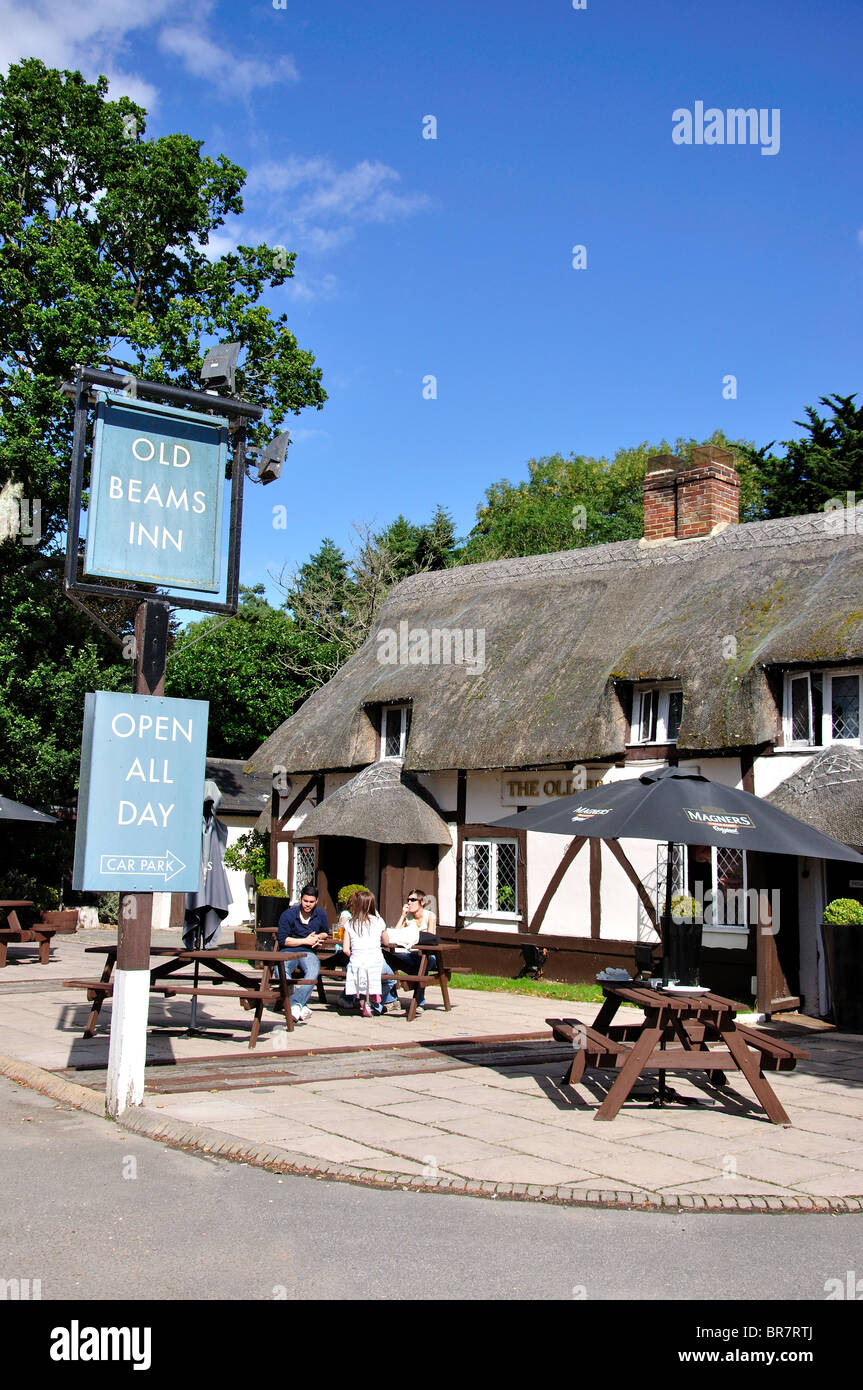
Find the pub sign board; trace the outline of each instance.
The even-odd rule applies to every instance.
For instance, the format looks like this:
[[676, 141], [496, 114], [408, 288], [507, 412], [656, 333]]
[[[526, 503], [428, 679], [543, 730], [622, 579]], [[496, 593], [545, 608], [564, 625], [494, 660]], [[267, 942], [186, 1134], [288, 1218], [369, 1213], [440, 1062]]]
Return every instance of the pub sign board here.
[[105, 392], [99, 394], [94, 435], [88, 522], [84, 568], [87, 575], [214, 592], [220, 588], [222, 515], [227, 454], [228, 423], [225, 419]]
[[199, 885], [207, 729], [209, 702], [107, 692], [86, 694], [73, 877], [73, 888], [82, 891], [155, 892], [196, 892]]

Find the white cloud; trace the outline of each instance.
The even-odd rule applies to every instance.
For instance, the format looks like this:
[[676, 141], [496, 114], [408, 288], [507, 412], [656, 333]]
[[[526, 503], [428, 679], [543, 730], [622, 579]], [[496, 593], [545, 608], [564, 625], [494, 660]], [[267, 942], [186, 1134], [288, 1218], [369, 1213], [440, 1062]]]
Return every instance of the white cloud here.
[[50, 67], [80, 69], [90, 81], [103, 72], [111, 79], [113, 97], [125, 93], [152, 109], [157, 97], [156, 88], [140, 76], [125, 71], [124, 59], [128, 58], [128, 36], [138, 30], [151, 27], [172, 9], [172, 0], [150, 0], [146, 11], [137, 0], [87, 0], [86, 4], [58, 4], [48, 0], [0, 0], [0, 66], [4, 70], [12, 63], [27, 57], [37, 57]]
[[281, 289], [291, 301], [306, 303], [332, 300], [337, 294], [337, 278], [332, 274], [328, 274], [318, 277], [310, 277], [300, 274], [286, 281]]
[[187, 71], [193, 76], [211, 81], [225, 90], [241, 93], [247, 93], [257, 88], [289, 80], [297, 80], [299, 76], [294, 60], [286, 54], [271, 62], [249, 58], [238, 58], [232, 50], [221, 48], [212, 38], [189, 26], [164, 27], [159, 36], [159, 47], [165, 52], [179, 58]]
[[0, 0], [0, 70], [26, 57], [39, 57], [48, 67], [80, 69], [89, 81], [104, 73], [110, 80], [113, 99], [124, 93], [151, 111], [158, 102], [157, 86], [131, 69], [136, 47], [143, 45], [139, 31], [152, 31], [151, 44], [178, 59], [187, 73], [231, 92], [250, 92], [256, 88], [299, 78], [294, 60], [286, 55], [272, 61], [250, 57], [238, 57], [234, 51], [221, 47], [208, 28], [208, 19], [213, 7], [212, 0], [201, 0], [186, 11], [182, 25], [176, 22], [177, 0], [111, 0], [17, 0]]
[[331, 251], [353, 238], [359, 225], [400, 220], [430, 206], [431, 200], [423, 193], [403, 193], [398, 190], [401, 174], [381, 161], [364, 160], [351, 167], [338, 169], [329, 158], [292, 158], [280, 163], [270, 162], [251, 169], [245, 190], [248, 200], [266, 206], [268, 221], [276, 219], [285, 232], [276, 239], [287, 245], [316, 253]]

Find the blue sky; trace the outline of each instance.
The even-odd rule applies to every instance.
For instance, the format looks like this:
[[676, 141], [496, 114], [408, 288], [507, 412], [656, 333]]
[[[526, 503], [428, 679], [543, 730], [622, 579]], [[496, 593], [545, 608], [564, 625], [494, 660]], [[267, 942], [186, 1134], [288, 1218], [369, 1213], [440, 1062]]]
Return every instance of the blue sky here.
[[[603, 454], [647, 440], [706, 435], [717, 427], [762, 444], [799, 433], [792, 422], [824, 393], [860, 391], [863, 230], [860, 81], [863, 13], [858, 0], [725, 0], [590, 0], [578, 11], [569, 0], [365, 0], [236, 1], [94, 0], [83, 9], [42, 0], [0, 0], [0, 62], [27, 56], [112, 77], [112, 96], [124, 89], [150, 109], [149, 136], [184, 130], [249, 170], [245, 216], [228, 224], [218, 245], [263, 241], [297, 251], [297, 280], [268, 299], [322, 366], [329, 402], [287, 423], [295, 436], [281, 482], [247, 491], [243, 582], [302, 562], [326, 534], [349, 551], [354, 522], [386, 523], [399, 512], [423, 522], [442, 501], [465, 535], [491, 482], [525, 477], [527, 459], [556, 451]], [[706, 107], [780, 111], [778, 152], [762, 155], [760, 144], [675, 144], [672, 113]], [[288, 505], [289, 531], [272, 529], [272, 508]], [[573, 269], [572, 247], [586, 246], [586, 268]], [[723, 378], [736, 376], [737, 399], [723, 399]], [[423, 117], [437, 120], [437, 139], [423, 139]], [[436, 377], [437, 399], [423, 399], [423, 380]]]

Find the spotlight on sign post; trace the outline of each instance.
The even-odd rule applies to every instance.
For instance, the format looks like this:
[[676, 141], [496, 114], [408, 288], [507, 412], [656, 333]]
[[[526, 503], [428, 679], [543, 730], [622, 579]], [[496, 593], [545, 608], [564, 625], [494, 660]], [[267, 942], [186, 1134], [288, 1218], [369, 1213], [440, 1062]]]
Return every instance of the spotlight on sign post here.
[[241, 343], [234, 342], [219, 345], [209, 350], [204, 359], [201, 370], [200, 379], [205, 388], [226, 388], [230, 394], [234, 393], [236, 368], [241, 347]]
[[290, 441], [290, 431], [284, 431], [274, 438], [263, 451], [257, 463], [258, 476], [257, 481], [265, 485], [277, 480], [281, 474], [284, 461]]

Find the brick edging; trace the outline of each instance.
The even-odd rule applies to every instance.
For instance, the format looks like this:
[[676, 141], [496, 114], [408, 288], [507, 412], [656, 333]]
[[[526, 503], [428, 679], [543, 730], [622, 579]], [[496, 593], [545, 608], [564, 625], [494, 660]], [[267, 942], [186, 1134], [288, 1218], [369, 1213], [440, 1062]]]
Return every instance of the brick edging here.
[[[256, 1143], [198, 1124], [158, 1115], [153, 1109], [143, 1106], [126, 1109], [115, 1121], [125, 1129], [174, 1148], [185, 1149], [277, 1172], [379, 1188], [449, 1193], [495, 1199], [540, 1202], [568, 1206], [658, 1212], [812, 1213], [847, 1214], [863, 1212], [863, 1198], [824, 1197], [801, 1194], [793, 1197], [729, 1195], [683, 1194], [646, 1196], [643, 1192], [600, 1188], [576, 1193], [567, 1186], [484, 1181], [450, 1176], [434, 1178], [316, 1161], [273, 1145]], [[0, 1054], [0, 1073], [46, 1095], [106, 1119], [104, 1097], [85, 1087], [61, 1078], [45, 1070]]]

